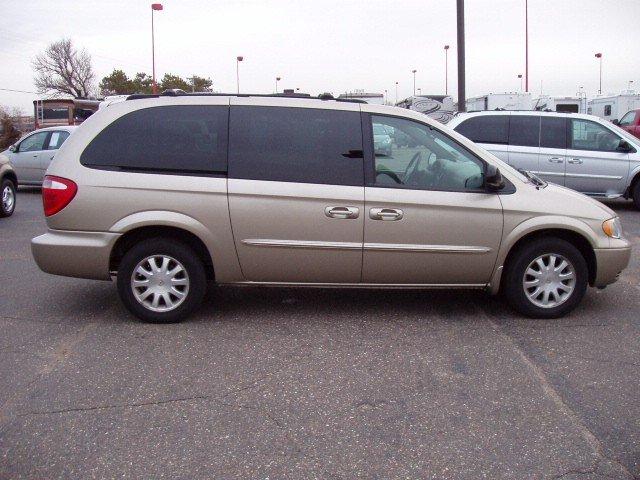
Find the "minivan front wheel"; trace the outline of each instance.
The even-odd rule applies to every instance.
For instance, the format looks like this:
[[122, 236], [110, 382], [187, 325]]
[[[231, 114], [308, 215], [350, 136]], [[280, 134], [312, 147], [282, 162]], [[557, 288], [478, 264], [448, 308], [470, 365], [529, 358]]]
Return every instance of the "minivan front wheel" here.
[[186, 318], [200, 306], [206, 290], [206, 275], [202, 262], [192, 249], [178, 241], [157, 238], [144, 241], [136, 245], [126, 252], [119, 265], [117, 277], [117, 284], [120, 297], [127, 309], [143, 321], [157, 323], [179, 322]]
[[540, 238], [525, 245], [515, 252], [508, 265], [505, 274], [504, 292], [509, 303], [522, 314], [536, 318], [555, 318], [563, 316], [575, 308], [583, 298], [588, 282], [588, 270], [586, 262], [579, 250], [567, 241], [556, 238]]

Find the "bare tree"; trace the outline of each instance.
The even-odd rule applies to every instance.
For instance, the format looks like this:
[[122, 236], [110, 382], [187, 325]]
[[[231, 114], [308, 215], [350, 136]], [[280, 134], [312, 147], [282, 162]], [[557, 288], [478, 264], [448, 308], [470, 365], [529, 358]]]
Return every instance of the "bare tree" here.
[[91, 57], [84, 49], [79, 51], [75, 49], [70, 39], [63, 39], [49, 45], [44, 53], [37, 55], [33, 61], [33, 65], [36, 75], [34, 81], [36, 86], [41, 93], [52, 92], [70, 95], [76, 98], [87, 98], [93, 91], [94, 74], [91, 63]]

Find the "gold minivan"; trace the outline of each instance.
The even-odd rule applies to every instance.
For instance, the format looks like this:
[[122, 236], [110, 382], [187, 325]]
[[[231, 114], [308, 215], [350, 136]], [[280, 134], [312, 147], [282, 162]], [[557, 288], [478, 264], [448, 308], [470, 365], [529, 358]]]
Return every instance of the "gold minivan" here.
[[146, 322], [182, 321], [200, 305], [208, 282], [224, 285], [248, 285], [389, 288], [461, 288], [503, 292], [511, 305], [524, 315], [548, 319], [566, 314], [580, 302], [588, 285], [601, 288], [615, 281], [630, 260], [630, 244], [622, 236], [620, 220], [612, 210], [586, 196], [517, 171], [457, 133], [419, 113], [398, 108], [334, 99], [326, 94], [318, 98], [294, 96], [190, 94], [173, 93], [164, 95], [134, 96], [99, 110], [82, 124], [59, 151], [48, 170], [43, 187], [43, 203], [49, 231], [32, 240], [33, 255], [39, 267], [47, 273], [93, 279], [116, 280], [121, 300], [131, 312]]

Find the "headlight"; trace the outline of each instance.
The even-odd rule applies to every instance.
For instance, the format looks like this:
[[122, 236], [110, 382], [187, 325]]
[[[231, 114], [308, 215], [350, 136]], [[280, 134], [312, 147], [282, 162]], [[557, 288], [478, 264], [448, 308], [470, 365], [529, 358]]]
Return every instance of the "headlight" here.
[[621, 222], [618, 216], [613, 218], [605, 221], [602, 225], [603, 230], [605, 234], [609, 237], [617, 239], [621, 238], [622, 234], [622, 229]]

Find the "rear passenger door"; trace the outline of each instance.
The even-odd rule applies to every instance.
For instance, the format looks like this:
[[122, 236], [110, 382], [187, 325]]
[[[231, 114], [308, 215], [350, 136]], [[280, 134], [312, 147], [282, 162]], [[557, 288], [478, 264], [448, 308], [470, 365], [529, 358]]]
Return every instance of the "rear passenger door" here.
[[512, 114], [510, 117], [509, 134], [509, 163], [515, 168], [535, 172], [539, 171], [539, 152], [540, 116]]
[[228, 179], [228, 199], [234, 239], [243, 275], [247, 281], [286, 283], [357, 283], [361, 280], [364, 207], [364, 185], [362, 133], [359, 105], [347, 103], [332, 104], [332, 109], [271, 106], [268, 99], [258, 103], [251, 99], [235, 99], [231, 98]]
[[566, 117], [541, 116], [539, 168], [539, 176], [549, 182], [561, 185], [565, 185], [565, 172], [567, 167], [566, 150]]

